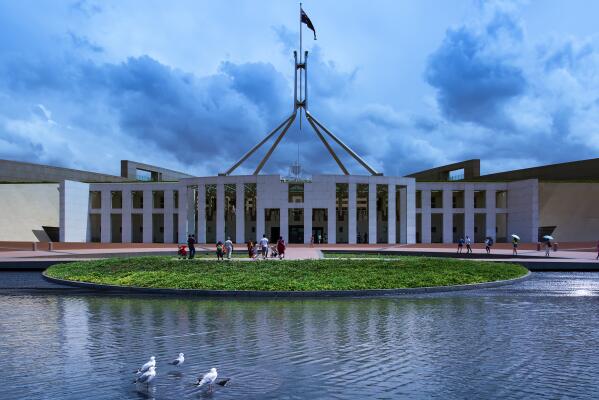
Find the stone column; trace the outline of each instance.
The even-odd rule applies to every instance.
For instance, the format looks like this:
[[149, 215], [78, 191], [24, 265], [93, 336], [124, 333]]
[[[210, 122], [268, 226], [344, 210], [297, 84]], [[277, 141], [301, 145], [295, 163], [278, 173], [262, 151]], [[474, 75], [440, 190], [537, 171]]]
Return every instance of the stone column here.
[[236, 228], [236, 243], [244, 243], [245, 241], [245, 183], [236, 183], [236, 206], [235, 210]]
[[312, 229], [312, 217], [313, 209], [308, 207], [304, 207], [304, 236], [303, 240], [304, 244], [309, 244], [311, 239]]
[[132, 216], [131, 218], [132, 210], [132, 195], [130, 189], [125, 189], [127, 190], [122, 190], [122, 243], [131, 243], [132, 239]]
[[179, 196], [178, 219], [178, 239], [179, 243], [187, 243], [187, 237], [189, 233], [187, 224], [188, 222], [188, 192], [194, 192], [186, 186], [182, 185], [179, 190]]
[[485, 236], [493, 238], [494, 242], [496, 239], [496, 190], [486, 190], [486, 229]]
[[111, 234], [111, 212], [112, 208], [111, 195], [111, 190], [101, 190], [101, 230], [101, 243], [109, 243], [112, 241]]
[[186, 215], [187, 219], [186, 228], [187, 234], [196, 234], [195, 207], [195, 197], [196, 193], [194, 188], [188, 186], [186, 193], [186, 197], [183, 198], [185, 202], [186, 208]]
[[421, 211], [421, 239], [422, 243], [431, 243], [431, 190], [421, 190], [421, 200], [422, 204]]
[[[335, 205], [328, 208], [327, 215], [328, 220], [327, 221], [327, 231], [328, 239], [327, 244], [333, 244], [337, 243], [336, 238], [336, 209]], [[333, 205], [335, 201], [333, 200]]]
[[152, 224], [153, 204], [153, 198], [151, 189], [143, 190], [143, 243], [153, 243], [153, 228]]
[[[408, 188], [406, 187], [402, 187], [399, 192], [400, 198], [399, 210], [400, 212], [400, 234], [399, 243], [404, 244], [409, 243], [408, 240]], [[416, 239], [412, 238], [413, 242]], [[415, 216], [415, 210], [414, 212], [414, 218]], [[414, 234], [411, 235], [414, 236]]]
[[164, 236], [164, 243], [173, 243], [173, 223], [174, 205], [173, 190], [169, 189], [164, 191]]
[[225, 202], [224, 183], [217, 183], [216, 188], [216, 237], [217, 243], [219, 240], [224, 242], [226, 240], [225, 235], [225, 209], [224, 211]]
[[397, 242], [396, 233], [396, 184], [389, 184], [388, 187], [388, 244], [394, 244]]
[[205, 184], [197, 184], [197, 194], [198, 198], [197, 205], [197, 243], [206, 243], [207, 239], [206, 238], [206, 188]]
[[406, 192], [406, 219], [406, 241], [408, 244], [412, 244], [416, 243], [416, 184], [415, 179], [411, 178], [407, 185]]
[[474, 211], [475, 213], [474, 204], [474, 192], [472, 184], [466, 184], [464, 194], [464, 237], [469, 236], [473, 244], [474, 242]]
[[[258, 177], [256, 184], [256, 241], [259, 241], [262, 237], [263, 233], [269, 235], [270, 233], [265, 232], [266, 227], [265, 220], [265, 209], [263, 205], [264, 203], [262, 199], [264, 195], [263, 191], [264, 191], [263, 183], [260, 182], [260, 177]], [[286, 237], [285, 240], [289, 240]]]
[[443, 243], [453, 243], [453, 194], [452, 189], [444, 188], [442, 196], [443, 196], [443, 228], [442, 239]]
[[371, 244], [377, 244], [377, 187], [376, 183], [369, 183], [369, 190], [368, 197], [369, 195], [368, 208], [368, 242]]
[[357, 188], [355, 183], [349, 183], [348, 188], [348, 243], [352, 244], [356, 244], [357, 240], [357, 198], [356, 200], [357, 192], [356, 193]]
[[[289, 229], [288, 225], [289, 209], [288, 207], [281, 207], [280, 210], [280, 236], [282, 236], [287, 243], [289, 240]], [[270, 232], [267, 232], [267, 238], [270, 234]], [[274, 238], [277, 239], [279, 238]]]

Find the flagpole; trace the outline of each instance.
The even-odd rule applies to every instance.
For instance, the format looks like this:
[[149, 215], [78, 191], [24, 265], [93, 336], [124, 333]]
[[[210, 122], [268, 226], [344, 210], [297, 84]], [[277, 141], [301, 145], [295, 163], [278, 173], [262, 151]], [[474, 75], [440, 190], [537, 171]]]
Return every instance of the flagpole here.
[[[298, 134], [297, 155], [297, 165], [299, 165], [300, 159], [300, 145], [302, 126], [302, 107], [300, 107], [299, 112], [299, 130]], [[300, 64], [302, 64], [302, 7], [302, 3], [300, 2], [299, 24], [300, 32]], [[300, 68], [299, 72], [300, 76], [300, 94], [299, 98], [300, 104], [302, 101], [302, 71]]]
[[[302, 4], [300, 1], [300, 16], [299, 20], [300, 30], [300, 66], [303, 62], [302, 41], [302, 18], [301, 14], [302, 10]], [[302, 102], [302, 72], [300, 68], [300, 94], [299, 101]], [[301, 132], [302, 122], [302, 110], [300, 106], [300, 115], [299, 124], [300, 130]]]

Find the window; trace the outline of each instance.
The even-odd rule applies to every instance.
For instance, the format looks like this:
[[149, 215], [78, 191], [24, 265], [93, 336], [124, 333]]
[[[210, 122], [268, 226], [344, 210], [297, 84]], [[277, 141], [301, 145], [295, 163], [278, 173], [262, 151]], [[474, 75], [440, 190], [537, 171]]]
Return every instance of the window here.
[[416, 208], [420, 208], [422, 207], [422, 203], [421, 198], [422, 200], [422, 194], [421, 190], [416, 190], [415, 196]]
[[164, 191], [154, 191], [152, 192], [153, 200], [153, 208], [157, 208], [160, 209], [164, 208]]
[[478, 191], [474, 191], [474, 208], [485, 208], [486, 206], [486, 191], [482, 190]]
[[141, 191], [132, 191], [131, 194], [132, 202], [132, 206], [134, 209], [143, 208], [143, 192]]
[[111, 198], [112, 208], [115, 209], [121, 209], [122, 207], [122, 192], [120, 191], [112, 191], [111, 194]]
[[497, 191], [495, 195], [496, 197], [496, 208], [507, 208], [507, 191]]
[[443, 206], [443, 199], [442, 197], [443, 191], [439, 190], [434, 190], [436, 191], [431, 191], [431, 208], [442, 208]]
[[178, 190], [174, 190], [173, 193], [173, 207], [175, 208], [179, 208], [179, 192]]
[[90, 200], [91, 208], [94, 209], [100, 209], [101, 207], [101, 192], [99, 191], [90, 191]]
[[452, 194], [452, 208], [464, 208], [464, 192], [463, 190], [459, 190], [457, 191], [453, 191]]
[[304, 201], [304, 184], [302, 183], [290, 183], [288, 187], [288, 201], [291, 203], [303, 203]]

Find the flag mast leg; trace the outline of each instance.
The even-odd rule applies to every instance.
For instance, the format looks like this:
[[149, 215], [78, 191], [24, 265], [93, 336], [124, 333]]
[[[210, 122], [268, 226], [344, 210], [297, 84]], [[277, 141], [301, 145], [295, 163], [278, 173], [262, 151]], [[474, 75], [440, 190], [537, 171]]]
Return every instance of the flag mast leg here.
[[293, 118], [295, 117], [296, 112], [294, 109], [294, 113], [287, 118], [280, 124], [274, 129], [263, 139], [238, 160], [234, 165], [225, 172], [220, 174], [225, 176], [229, 175], [237, 168], [248, 158], [265, 143], [278, 131], [287, 123]]
[[[300, 41], [299, 45], [300, 51], [299, 50], [300, 62], [299, 66], [301, 69], [303, 63], [302, 58], [302, 18], [301, 14], [302, 10], [302, 3], [300, 3], [299, 28], [300, 26]], [[300, 78], [299, 82], [300, 92], [299, 101], [301, 105], [302, 102], [302, 73], [300, 68]], [[299, 126], [301, 132], [302, 126], [302, 107], [300, 107], [299, 122]], [[299, 145], [299, 140], [298, 142], [298, 147]]]
[[264, 165], [268, 160], [273, 152], [280, 142], [295, 119], [297, 114], [298, 113], [294, 112], [289, 120], [287, 124], [277, 138], [265, 156], [261, 161], [256, 169], [252, 175], [258, 175]]
[[374, 176], [379, 176], [383, 174], [379, 173], [367, 163], [348, 146], [338, 138], [314, 117], [307, 111], [306, 116], [310, 120], [311, 120], [327, 134], [332, 139], [360, 164], [371, 174]]
[[307, 120], [312, 127], [316, 134], [334, 159], [339, 167], [345, 175], [349, 175], [349, 173], [337, 155], [328, 142], [319, 130], [310, 117], [308, 113], [306, 115]]

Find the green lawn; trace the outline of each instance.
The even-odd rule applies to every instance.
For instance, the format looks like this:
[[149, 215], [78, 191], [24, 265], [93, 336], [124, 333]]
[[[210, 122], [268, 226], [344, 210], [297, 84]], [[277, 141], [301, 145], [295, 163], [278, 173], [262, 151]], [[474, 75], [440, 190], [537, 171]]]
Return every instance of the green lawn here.
[[479, 261], [468, 261], [438, 258], [403, 257], [392, 260], [337, 260], [235, 261], [221, 262], [210, 260], [180, 260], [170, 257], [137, 257], [85, 261], [54, 265], [45, 271], [47, 275], [55, 278], [115, 285], [156, 288], [175, 288], [188, 289], [293, 291], [408, 288], [465, 284], [510, 279], [525, 275], [528, 271], [520, 265]]
[[385, 259], [394, 259], [398, 258], [407, 257], [400, 254], [389, 254], [358, 252], [323, 252], [325, 258], [344, 259], [349, 259], [353, 258], [360, 259], [366, 258]]

